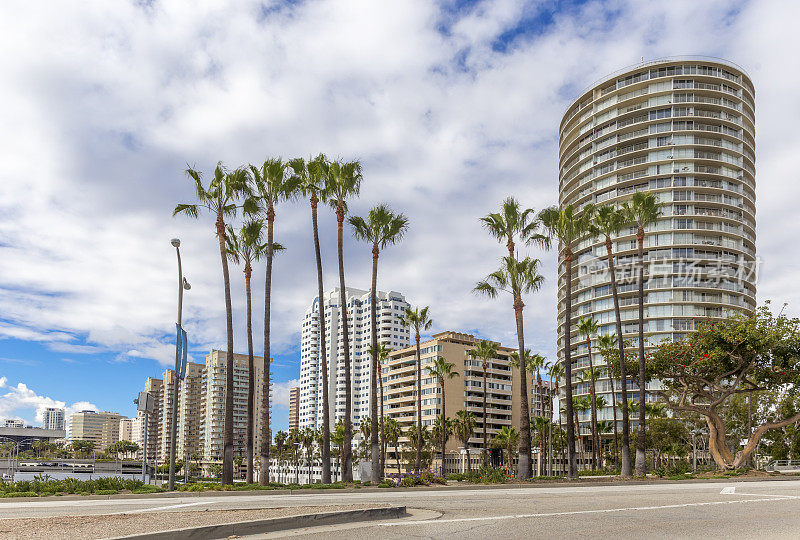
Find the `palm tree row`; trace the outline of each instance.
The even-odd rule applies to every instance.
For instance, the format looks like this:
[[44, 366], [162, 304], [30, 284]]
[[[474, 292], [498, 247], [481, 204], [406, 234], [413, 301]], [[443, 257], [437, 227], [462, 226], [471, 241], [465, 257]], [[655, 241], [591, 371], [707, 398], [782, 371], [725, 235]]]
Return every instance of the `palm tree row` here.
[[[300, 195], [310, 197], [319, 302], [323, 299], [323, 274], [320, 250], [317, 209], [320, 202], [328, 203], [334, 208], [337, 222], [337, 243], [340, 303], [346, 306], [346, 286], [344, 270], [343, 228], [348, 201], [358, 195], [362, 179], [360, 162], [330, 161], [321, 154], [307, 161], [301, 158], [285, 161], [279, 158], [268, 158], [259, 168], [252, 165], [229, 171], [219, 163], [209, 184], [204, 186], [201, 173], [193, 168], [186, 169], [187, 175], [194, 181], [196, 203], [177, 205], [173, 213], [197, 218], [202, 209], [214, 215], [223, 274], [226, 314], [227, 343], [222, 483], [231, 484], [233, 479], [233, 384], [234, 358], [232, 302], [228, 260], [244, 265], [248, 347], [248, 410], [246, 439], [247, 481], [253, 480], [255, 387], [254, 355], [252, 338], [251, 279], [254, 262], [265, 258], [263, 372], [261, 406], [264, 416], [261, 428], [260, 468], [259, 483], [266, 485], [269, 481], [270, 446], [269, 441], [269, 392], [271, 373], [271, 303], [274, 253], [284, 248], [273, 240], [277, 206]], [[373, 478], [378, 480], [383, 472], [379, 457], [377, 398], [378, 357], [376, 300], [378, 256], [381, 250], [401, 239], [408, 226], [407, 217], [393, 212], [384, 204], [371, 210], [366, 218], [351, 217], [349, 221], [356, 237], [372, 244], [373, 263], [371, 304], [372, 328], [372, 367], [371, 390]], [[321, 440], [322, 482], [331, 482], [330, 446], [331, 438], [328, 380], [328, 362], [325, 342], [326, 330], [324, 306], [319, 307], [320, 342], [318, 349], [323, 391], [323, 416]], [[352, 481], [351, 365], [347, 313], [343, 308], [342, 314], [345, 384], [347, 396], [343, 426], [343, 445], [340, 462], [343, 480]], [[235, 217], [240, 209], [246, 219], [238, 234], [227, 222]], [[266, 222], [266, 241], [262, 240]]]

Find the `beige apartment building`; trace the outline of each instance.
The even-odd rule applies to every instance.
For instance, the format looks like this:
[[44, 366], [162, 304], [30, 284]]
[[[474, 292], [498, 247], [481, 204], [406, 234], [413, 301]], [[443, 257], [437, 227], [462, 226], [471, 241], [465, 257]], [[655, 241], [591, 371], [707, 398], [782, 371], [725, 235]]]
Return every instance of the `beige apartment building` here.
[[299, 428], [299, 411], [300, 387], [294, 387], [289, 390], [289, 405], [288, 426], [290, 431]]
[[106, 411], [98, 412], [96, 411], [86, 410], [74, 413], [70, 416], [71, 430], [70, 440], [83, 440], [93, 442], [96, 450], [105, 450], [109, 446], [119, 440], [119, 425], [123, 415]]
[[[469, 334], [448, 331], [433, 335], [431, 339], [421, 343], [422, 383], [421, 387], [422, 424], [430, 429], [441, 412], [442, 396], [439, 381], [426, 372], [437, 357], [441, 356], [454, 365], [453, 371], [459, 375], [445, 381], [446, 416], [453, 418], [459, 410], [469, 410], [477, 419], [476, 429], [469, 443], [472, 465], [479, 466], [481, 450], [483, 446], [483, 373], [481, 360], [472, 358], [471, 354], [480, 340]], [[498, 346], [498, 356], [489, 362], [487, 372], [487, 437], [489, 441], [503, 426], [518, 427], [520, 412], [518, 391], [519, 370], [511, 366], [509, 355], [516, 349]], [[398, 421], [405, 431], [416, 423], [416, 347], [412, 346], [391, 352], [381, 371], [384, 390], [384, 414]], [[464, 446], [457, 438], [451, 437], [446, 446], [446, 462], [448, 470], [461, 470], [466, 462]], [[387, 459], [387, 473], [396, 472], [396, 450], [390, 447]], [[529, 399], [533, 397], [531, 389], [536, 383], [529, 378]], [[401, 438], [401, 444], [408, 444], [408, 438]], [[434, 461], [434, 468], [441, 462], [437, 457]]]

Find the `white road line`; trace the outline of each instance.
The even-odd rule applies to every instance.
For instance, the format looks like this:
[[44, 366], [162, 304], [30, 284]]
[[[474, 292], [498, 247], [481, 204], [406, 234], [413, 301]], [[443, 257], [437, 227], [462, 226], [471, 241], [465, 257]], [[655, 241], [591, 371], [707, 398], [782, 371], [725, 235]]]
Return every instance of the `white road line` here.
[[213, 504], [219, 501], [201, 501], [197, 502], [178, 504], [158, 507], [154, 507], [135, 510], [131, 510], [112, 513], [115, 514], [131, 514], [149, 512], [153, 512], [178, 508], [210, 504]]
[[730, 486], [723, 488], [720, 492], [720, 494], [735, 494], [735, 486]]
[[502, 520], [528, 518], [565, 516], [572, 515], [609, 513], [629, 511], [642, 511], [702, 506], [734, 504], [760, 502], [772, 502], [776, 501], [797, 499], [799, 497], [783, 496], [779, 498], [765, 499], [751, 499], [694, 503], [688, 503], [669, 505], [642, 507], [632, 507], [597, 510], [586, 510], [546, 513], [493, 516], [469, 518], [459, 518], [382, 523], [375, 525], [387, 527], [410, 525], [429, 525], [437, 523], [447, 523]]

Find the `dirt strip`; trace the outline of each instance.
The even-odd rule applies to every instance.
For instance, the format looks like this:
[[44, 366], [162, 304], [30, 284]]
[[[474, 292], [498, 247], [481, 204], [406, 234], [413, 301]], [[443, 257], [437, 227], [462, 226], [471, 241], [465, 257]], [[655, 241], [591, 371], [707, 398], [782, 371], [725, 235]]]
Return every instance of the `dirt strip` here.
[[17, 518], [0, 520], [0, 538], [10, 538], [23, 540], [47, 538], [51, 540], [96, 539], [183, 528], [298, 515], [389, 506], [378, 504], [361, 504], [359, 505], [308, 506], [239, 510], [189, 510], [178, 512], [154, 512], [108, 515], [71, 516], [39, 518]]

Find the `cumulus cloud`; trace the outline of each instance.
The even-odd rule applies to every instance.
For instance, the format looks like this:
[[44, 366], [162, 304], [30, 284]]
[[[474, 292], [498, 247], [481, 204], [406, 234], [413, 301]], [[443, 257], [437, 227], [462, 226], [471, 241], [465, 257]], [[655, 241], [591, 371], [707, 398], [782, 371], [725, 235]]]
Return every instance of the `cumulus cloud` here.
[[[192, 187], [182, 173], [188, 163], [209, 173], [219, 159], [231, 166], [319, 152], [362, 160], [366, 177], [361, 198], [350, 205], [357, 215], [384, 200], [410, 216], [411, 230], [400, 246], [388, 248], [381, 258], [379, 288], [402, 291], [413, 304], [431, 305], [436, 328], [474, 331], [512, 344], [514, 315], [508, 303], [479, 299], [470, 293], [474, 283], [493, 268], [504, 251], [481, 231], [477, 220], [511, 193], [537, 209], [557, 201], [557, 130], [561, 115], [580, 90], [604, 75], [637, 61], [670, 55], [699, 53], [730, 58], [747, 67], [757, 87], [759, 253], [766, 261], [759, 294], [800, 305], [800, 292], [785, 283], [800, 265], [800, 252], [785, 249], [797, 231], [785, 224], [800, 191], [789, 174], [800, 137], [787, 118], [798, 118], [797, 76], [774, 51], [800, 50], [800, 39], [782, 2], [677, 1], [664, 3], [626, 1], [590, 2], [553, 14], [545, 3], [492, 0], [455, 8], [453, 2], [344, 2], [321, 0], [297, 3], [221, 2], [211, 4], [67, 2], [46, 9], [33, 2], [16, 2], [14, 22], [0, 31], [0, 47], [16, 52], [1, 57], [0, 119], [16, 128], [0, 135], [0, 336], [46, 342], [52, 350], [72, 353], [113, 352], [119, 360], [149, 358], [166, 365], [173, 361], [172, 340], [176, 306], [176, 262], [169, 238], [181, 237], [184, 269], [193, 288], [184, 297], [184, 320], [193, 350], [224, 347], [225, 324], [220, 266], [211, 215], [195, 220], [170, 217], [176, 203], [192, 201]], [[307, 202], [300, 201], [277, 207], [276, 239], [289, 248], [275, 263], [272, 328], [276, 352], [297, 346], [302, 314], [317, 291]], [[526, 304], [526, 331], [532, 346], [552, 355], [555, 342], [555, 261], [552, 253], [532, 252], [543, 259], [548, 285]], [[364, 288], [369, 284], [369, 251], [346, 236], [347, 284]], [[325, 209], [319, 214], [327, 288], [336, 285], [335, 216]], [[242, 269], [231, 267], [237, 351], [245, 350]], [[262, 333], [263, 265], [254, 272], [254, 332]]]
[[84, 410], [98, 410], [97, 406], [87, 401], [76, 402], [68, 406], [62, 401], [38, 394], [24, 383], [19, 381], [16, 385], [9, 385], [7, 377], [0, 377], [0, 392], [5, 392], [0, 395], [0, 418], [23, 420], [30, 424], [39, 424], [43, 422], [45, 408], [65, 408], [66, 419], [74, 412]]

